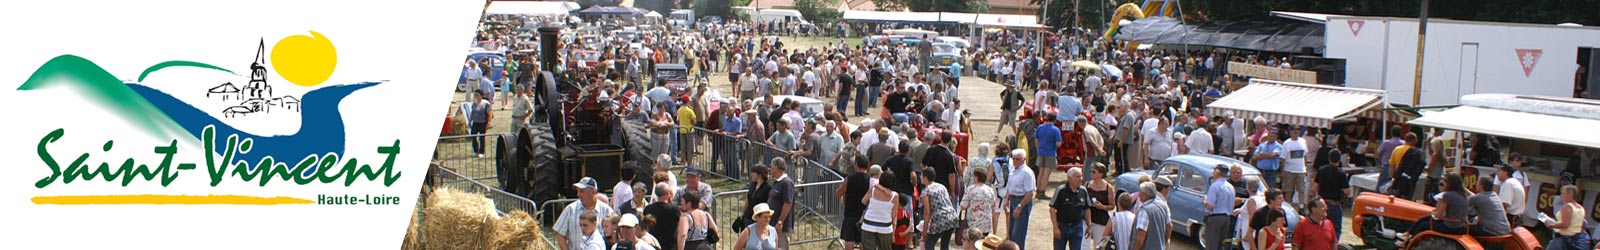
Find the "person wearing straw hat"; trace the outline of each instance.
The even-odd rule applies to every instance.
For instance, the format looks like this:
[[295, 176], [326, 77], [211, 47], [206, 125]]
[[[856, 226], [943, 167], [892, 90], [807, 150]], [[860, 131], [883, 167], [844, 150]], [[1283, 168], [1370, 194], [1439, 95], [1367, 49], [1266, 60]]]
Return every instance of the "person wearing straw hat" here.
[[1001, 237], [993, 234], [990, 234], [977, 241], [973, 244], [975, 249], [982, 250], [996, 250], [1002, 247], [1007, 241]]
[[[557, 243], [565, 249], [584, 249], [584, 243], [580, 240], [568, 240], [571, 239], [583, 239], [585, 234], [580, 230], [580, 217], [587, 212], [593, 212], [599, 219], [612, 214], [612, 208], [599, 200], [596, 194], [598, 185], [595, 179], [587, 176], [572, 185], [577, 188], [578, 202], [569, 203], [561, 213], [552, 229], [557, 233]], [[593, 224], [598, 224], [599, 220], [595, 219]]]
[[767, 203], [761, 203], [754, 206], [752, 216], [754, 223], [750, 225], [740, 233], [737, 239], [734, 243], [734, 250], [773, 250], [780, 249], [776, 241], [777, 235], [776, 229], [768, 224], [772, 217], [774, 212]]

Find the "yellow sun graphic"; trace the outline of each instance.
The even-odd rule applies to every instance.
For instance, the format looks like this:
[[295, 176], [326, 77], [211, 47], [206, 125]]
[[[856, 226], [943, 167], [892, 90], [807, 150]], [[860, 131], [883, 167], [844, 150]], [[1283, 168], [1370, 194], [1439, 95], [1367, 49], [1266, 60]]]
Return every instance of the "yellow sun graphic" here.
[[337, 55], [333, 43], [327, 38], [315, 31], [310, 31], [310, 36], [304, 35], [288, 36], [278, 41], [272, 49], [270, 58], [272, 67], [276, 73], [288, 81], [297, 85], [308, 87], [319, 85], [327, 80], [333, 72], [337, 61]]

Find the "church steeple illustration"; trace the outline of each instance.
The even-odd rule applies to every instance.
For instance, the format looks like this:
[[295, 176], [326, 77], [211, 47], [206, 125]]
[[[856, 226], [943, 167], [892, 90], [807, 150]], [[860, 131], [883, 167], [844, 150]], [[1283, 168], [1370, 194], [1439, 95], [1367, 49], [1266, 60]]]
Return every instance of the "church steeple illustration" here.
[[251, 71], [251, 78], [249, 83], [244, 86], [244, 98], [248, 100], [258, 98], [267, 99], [273, 97], [271, 86], [267, 84], [265, 61], [266, 57], [263, 38], [258, 46], [257, 54], [250, 67]]

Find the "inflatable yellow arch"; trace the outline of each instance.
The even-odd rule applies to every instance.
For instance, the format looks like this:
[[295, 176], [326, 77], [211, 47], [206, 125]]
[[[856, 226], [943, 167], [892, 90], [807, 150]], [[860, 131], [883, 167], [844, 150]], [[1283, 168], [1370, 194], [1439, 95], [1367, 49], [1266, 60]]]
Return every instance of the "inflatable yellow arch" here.
[[1103, 37], [1103, 40], [1110, 41], [1120, 25], [1120, 22], [1124, 16], [1131, 14], [1134, 19], [1141, 19], [1146, 16], [1139, 5], [1132, 3], [1125, 3], [1117, 8]]

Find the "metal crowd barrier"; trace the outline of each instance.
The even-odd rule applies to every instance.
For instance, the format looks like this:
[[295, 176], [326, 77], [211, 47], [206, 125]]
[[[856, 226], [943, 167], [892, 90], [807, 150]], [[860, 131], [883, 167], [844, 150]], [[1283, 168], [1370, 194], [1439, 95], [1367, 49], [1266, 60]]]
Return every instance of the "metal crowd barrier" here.
[[[499, 156], [498, 146], [502, 143], [511, 143], [502, 141], [502, 134], [480, 134], [445, 136], [440, 137], [433, 159], [441, 165], [453, 168], [459, 173], [469, 179], [488, 184], [492, 187], [501, 187], [500, 183], [492, 179], [498, 176], [496, 163]], [[474, 151], [472, 140], [483, 140], [482, 148], [484, 152], [482, 157], [478, 157]]]

